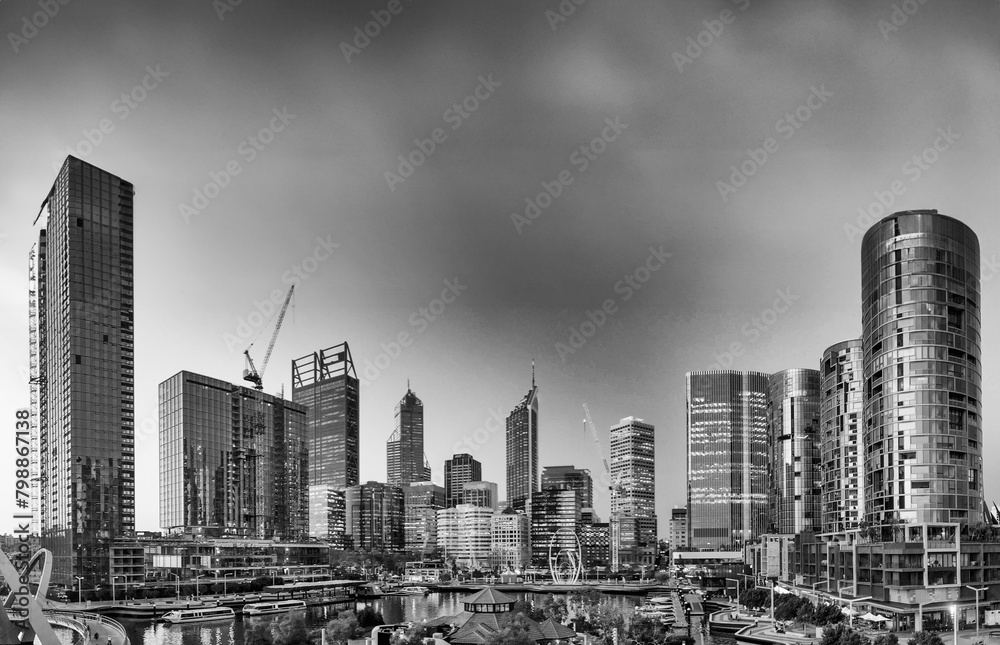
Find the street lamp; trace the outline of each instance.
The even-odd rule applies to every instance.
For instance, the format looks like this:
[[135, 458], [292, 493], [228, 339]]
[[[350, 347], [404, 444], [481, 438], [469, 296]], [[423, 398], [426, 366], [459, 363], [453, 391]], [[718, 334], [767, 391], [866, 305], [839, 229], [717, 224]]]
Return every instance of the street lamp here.
[[988, 587], [977, 588], [970, 585], [964, 585], [968, 588], [976, 593], [976, 612], [975, 616], [976, 628], [976, 638], [978, 642], [980, 633], [979, 602], [979, 592], [983, 592], [988, 590]]
[[953, 645], [958, 645], [958, 633], [957, 610], [957, 605], [952, 605], [951, 608], [952, 612], [953, 624]]
[[77, 581], [78, 591], [78, 602], [83, 602], [82, 597], [82, 580], [85, 578], [81, 576], [75, 576]]
[[180, 576], [178, 574], [174, 573], [170, 573], [169, 575], [173, 575], [176, 579], [176, 594], [177, 600], [180, 600], [179, 587]]
[[116, 602], [115, 584], [115, 580], [119, 577], [121, 577], [126, 580], [127, 584], [127, 578], [123, 575], [114, 575], [111, 580], [112, 584], [112, 603], [115, 604]]

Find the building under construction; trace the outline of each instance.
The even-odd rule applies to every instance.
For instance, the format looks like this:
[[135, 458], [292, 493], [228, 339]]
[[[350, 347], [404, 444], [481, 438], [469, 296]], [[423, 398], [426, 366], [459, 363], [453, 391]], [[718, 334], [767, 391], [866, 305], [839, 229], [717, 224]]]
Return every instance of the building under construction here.
[[232, 536], [259, 539], [302, 540], [308, 535], [308, 482], [309, 456], [306, 432], [306, 407], [260, 391], [182, 370], [159, 385], [160, 459], [160, 525], [169, 533], [187, 533], [212, 537]]

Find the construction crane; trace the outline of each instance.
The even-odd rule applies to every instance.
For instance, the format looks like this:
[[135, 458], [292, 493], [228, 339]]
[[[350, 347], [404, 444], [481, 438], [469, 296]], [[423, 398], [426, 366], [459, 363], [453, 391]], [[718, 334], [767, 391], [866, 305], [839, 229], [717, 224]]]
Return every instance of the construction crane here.
[[280, 310], [270, 342], [267, 348], [260, 370], [258, 371], [250, 355], [249, 350], [253, 345], [253, 342], [244, 350], [245, 360], [245, 368], [243, 372], [243, 379], [250, 382], [254, 383], [254, 387], [259, 391], [263, 390], [262, 378], [268, 364], [279, 331], [289, 303], [292, 297], [294, 290], [294, 285], [292, 285], [288, 292]]
[[584, 424], [589, 427], [598, 450], [609, 482], [608, 490], [611, 491], [611, 509], [609, 521], [611, 566], [611, 570], [618, 570], [620, 562], [621, 529], [620, 524], [620, 514], [615, 510], [616, 504], [616, 497], [622, 488], [620, 478], [614, 478], [602, 446], [599, 435], [590, 413], [588, 406], [584, 402], [583, 407], [585, 414]]
[[254, 384], [256, 409], [248, 415], [250, 419], [249, 436], [243, 436], [245, 450], [238, 450], [242, 463], [242, 471], [241, 484], [244, 514], [249, 530], [253, 532], [253, 537], [260, 539], [268, 537], [267, 516], [267, 506], [264, 494], [263, 464], [261, 463], [262, 449], [266, 444], [264, 437], [266, 427], [262, 377], [268, 364], [281, 325], [294, 291], [294, 284], [289, 290], [280, 309], [272, 335], [259, 370], [253, 362], [249, 351], [254, 342], [244, 351], [246, 365], [243, 374], [243, 379]]

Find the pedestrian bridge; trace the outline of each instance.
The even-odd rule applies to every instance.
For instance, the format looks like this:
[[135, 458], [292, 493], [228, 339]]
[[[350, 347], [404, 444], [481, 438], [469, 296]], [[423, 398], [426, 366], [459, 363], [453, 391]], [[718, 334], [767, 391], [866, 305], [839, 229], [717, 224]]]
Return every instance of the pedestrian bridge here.
[[[48, 550], [42, 548], [31, 557], [23, 570], [18, 571], [4, 553], [0, 550], [0, 586], [6, 583], [10, 590], [0, 603], [0, 645], [19, 645], [33, 643], [37, 640], [42, 645], [62, 645], [53, 627], [68, 629], [80, 635], [84, 641], [110, 645], [130, 645], [126, 631], [120, 623], [100, 615], [84, 612], [45, 610], [42, 605], [47, 604], [46, 596], [51, 575], [52, 557]], [[22, 580], [28, 580], [35, 569], [39, 569], [39, 582], [33, 594], [28, 584], [21, 584]]]

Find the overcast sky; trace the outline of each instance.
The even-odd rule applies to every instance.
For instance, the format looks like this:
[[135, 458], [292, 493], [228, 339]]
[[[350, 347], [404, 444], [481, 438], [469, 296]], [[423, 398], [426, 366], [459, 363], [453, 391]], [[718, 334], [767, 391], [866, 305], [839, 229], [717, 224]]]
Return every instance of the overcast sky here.
[[[408, 379], [424, 403], [427, 453], [437, 482], [456, 445], [484, 462], [483, 477], [504, 486], [504, 438], [489, 419], [506, 416], [528, 389], [533, 357], [540, 391], [540, 464], [602, 469], [599, 452], [582, 426], [582, 402], [588, 402], [607, 451], [608, 427], [631, 414], [656, 425], [657, 506], [661, 519], [686, 499], [684, 373], [716, 364], [766, 372], [818, 365], [824, 347], [860, 334], [860, 209], [878, 214], [930, 207], [965, 221], [979, 234], [985, 261], [983, 290], [986, 499], [1000, 496], [1000, 467], [995, 469], [999, 350], [992, 336], [998, 313], [998, 138], [1000, 134], [1000, 6], [995, 2], [636, 1], [372, 2], [69, 2], [48, 18], [36, 2], [0, 2], [0, 146], [0, 296], [3, 304], [0, 412], [13, 448], [14, 409], [27, 406], [27, 253], [37, 233], [31, 222], [69, 151], [135, 185], [136, 418], [137, 530], [158, 530], [157, 385], [182, 368], [239, 383], [245, 344], [261, 333], [252, 354], [262, 358], [272, 328], [250, 315], [295, 282], [296, 294], [264, 378], [267, 391], [290, 390], [290, 360], [347, 340], [361, 372], [362, 480], [385, 480], [385, 444]], [[0, 467], [0, 519], [13, 515], [13, 463]], [[597, 510], [607, 518], [608, 491], [597, 491]]]

